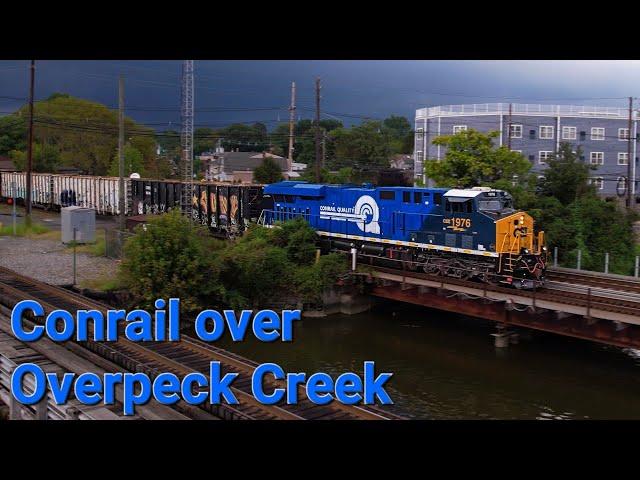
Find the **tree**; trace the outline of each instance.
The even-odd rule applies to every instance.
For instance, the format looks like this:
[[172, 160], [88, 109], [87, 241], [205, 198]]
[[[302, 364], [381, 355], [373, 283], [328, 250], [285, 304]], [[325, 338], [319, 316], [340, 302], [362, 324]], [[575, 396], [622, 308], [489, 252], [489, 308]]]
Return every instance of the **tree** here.
[[[105, 175], [108, 171], [117, 148], [118, 138], [118, 117], [117, 112], [99, 103], [85, 100], [61, 93], [55, 93], [45, 100], [34, 103], [34, 114], [36, 121], [34, 127], [34, 143], [44, 145], [42, 152], [48, 152], [50, 147], [58, 153], [51, 158], [56, 158], [56, 164], [52, 167], [63, 166], [74, 167], [92, 175]], [[139, 125], [130, 118], [125, 118], [125, 130], [129, 143], [142, 153], [144, 164], [155, 161], [155, 143], [153, 130]], [[11, 130], [10, 125], [25, 125], [28, 117], [28, 108], [26, 104], [13, 114], [5, 117], [0, 125], [0, 147], [4, 141], [7, 146], [15, 145], [11, 150], [26, 151], [26, 143], [16, 141], [17, 130]], [[23, 135], [26, 139], [26, 128]]]
[[360, 125], [354, 126], [349, 129], [339, 128], [332, 131], [330, 137], [335, 146], [335, 160], [329, 165], [339, 167], [356, 165], [360, 166], [373, 167], [377, 166], [388, 167], [390, 155], [393, 153], [390, 143], [388, 134], [383, 131], [381, 123], [376, 121], [367, 121]]
[[25, 118], [9, 115], [11, 116], [6, 116], [0, 117], [0, 155], [8, 155], [13, 150], [21, 151], [26, 149], [27, 127]]
[[547, 160], [548, 168], [544, 171], [544, 176], [540, 182], [541, 195], [554, 197], [564, 204], [568, 204], [585, 195], [594, 191], [594, 187], [588, 183], [590, 172], [597, 167], [585, 163], [579, 160], [581, 153], [580, 147], [576, 152], [572, 151], [572, 146], [567, 143], [561, 143], [558, 152], [553, 155]]
[[277, 182], [282, 180], [282, 172], [280, 168], [276, 162], [271, 157], [265, 156], [260, 166], [256, 167], [253, 172], [254, 174], [254, 181], [258, 183], [268, 184]]
[[137, 298], [137, 303], [141, 308], [153, 309], [155, 300], [159, 298], [167, 299], [171, 297], [181, 298], [181, 311], [190, 312], [195, 311], [200, 305], [209, 303], [212, 295], [221, 296], [221, 289], [213, 258], [222, 245], [211, 237], [206, 228], [193, 224], [177, 210], [151, 218], [145, 229], [137, 227], [136, 235], [126, 241], [124, 255], [118, 274], [123, 284]]
[[[124, 150], [124, 174], [126, 178], [133, 173], [138, 173], [141, 177], [145, 177], [145, 168], [143, 164], [143, 158], [142, 153], [130, 144], [126, 144]], [[119, 156], [117, 152], [113, 159], [108, 174], [110, 176], [119, 176]]]
[[214, 151], [218, 141], [218, 138], [216, 138], [216, 131], [211, 128], [205, 127], [200, 128], [196, 128], [194, 132], [194, 155], [199, 155], [204, 152], [209, 151]]
[[[59, 153], [57, 149], [49, 145], [43, 145], [38, 143], [34, 143], [33, 152], [33, 165], [32, 167], [34, 172], [53, 172], [59, 163]], [[27, 151], [13, 150], [9, 154], [17, 170], [26, 170], [27, 164]]]
[[348, 270], [348, 264], [343, 256], [334, 254], [321, 257], [320, 262], [315, 263], [316, 233], [301, 217], [279, 224], [276, 228], [268, 229], [255, 225], [251, 226], [245, 235], [227, 248], [216, 257], [216, 269], [223, 284], [222, 295], [223, 302], [233, 308], [263, 307], [282, 300], [290, 300], [289, 297], [306, 301], [317, 301], [325, 290], [335, 283], [338, 276]]
[[492, 140], [497, 137], [498, 132], [492, 132], [485, 134], [472, 129], [453, 135], [436, 137], [432, 143], [448, 148], [443, 161], [430, 160], [426, 162], [425, 169], [427, 176], [435, 181], [438, 186], [466, 188], [477, 186], [490, 186], [503, 189], [507, 184], [513, 186], [527, 184], [529, 180], [531, 165], [520, 153], [511, 151], [507, 147], [496, 147]]

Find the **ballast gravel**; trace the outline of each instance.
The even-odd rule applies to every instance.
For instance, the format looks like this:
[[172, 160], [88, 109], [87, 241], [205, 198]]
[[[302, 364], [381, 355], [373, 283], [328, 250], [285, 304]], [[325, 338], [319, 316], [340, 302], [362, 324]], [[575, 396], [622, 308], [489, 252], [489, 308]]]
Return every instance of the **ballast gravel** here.
[[[13, 270], [19, 273], [53, 285], [67, 285], [73, 283], [73, 257], [72, 250], [66, 248], [59, 242], [51, 240], [24, 237], [0, 236], [0, 265]], [[117, 268], [117, 261], [109, 258], [90, 255], [85, 253], [77, 253], [76, 261], [77, 284], [82, 284], [87, 281], [108, 278], [115, 275]]]

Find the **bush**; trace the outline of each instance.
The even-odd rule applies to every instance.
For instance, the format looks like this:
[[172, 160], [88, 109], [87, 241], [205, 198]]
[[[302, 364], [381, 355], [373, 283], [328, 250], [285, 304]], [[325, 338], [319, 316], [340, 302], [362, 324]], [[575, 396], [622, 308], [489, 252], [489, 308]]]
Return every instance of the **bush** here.
[[213, 260], [216, 250], [220, 250], [220, 244], [211, 238], [206, 228], [193, 224], [176, 210], [151, 219], [144, 229], [139, 226], [136, 230], [136, 235], [128, 239], [124, 247], [124, 257], [120, 266], [119, 275], [122, 282], [139, 300], [142, 308], [154, 309], [154, 301], [158, 298], [180, 297], [181, 309], [187, 312], [196, 310], [203, 302], [220, 293], [217, 273]]

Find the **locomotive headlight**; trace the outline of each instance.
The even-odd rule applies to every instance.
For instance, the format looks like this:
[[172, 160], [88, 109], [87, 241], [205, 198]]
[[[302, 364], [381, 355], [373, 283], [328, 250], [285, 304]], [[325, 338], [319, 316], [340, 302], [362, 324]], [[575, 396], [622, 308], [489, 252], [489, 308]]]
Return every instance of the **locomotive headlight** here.
[[546, 252], [547, 251], [547, 247], [545, 246], [543, 246], [542, 249], [542, 251]]
[[524, 216], [520, 216], [520, 223], [523, 223], [524, 221]]

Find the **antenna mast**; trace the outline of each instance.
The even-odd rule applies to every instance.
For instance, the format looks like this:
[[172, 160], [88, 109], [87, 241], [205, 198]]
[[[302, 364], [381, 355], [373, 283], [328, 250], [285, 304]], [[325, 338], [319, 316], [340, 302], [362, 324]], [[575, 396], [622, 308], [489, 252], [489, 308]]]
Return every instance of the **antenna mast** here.
[[181, 139], [183, 175], [184, 183], [182, 187], [182, 196], [181, 200], [183, 213], [191, 219], [192, 213], [193, 181], [193, 152], [194, 98], [194, 64], [193, 60], [184, 60], [182, 70], [182, 105], [181, 118], [182, 122]]

